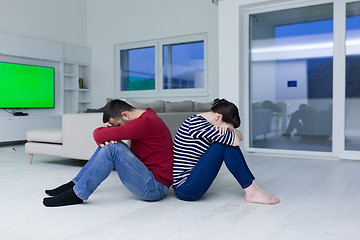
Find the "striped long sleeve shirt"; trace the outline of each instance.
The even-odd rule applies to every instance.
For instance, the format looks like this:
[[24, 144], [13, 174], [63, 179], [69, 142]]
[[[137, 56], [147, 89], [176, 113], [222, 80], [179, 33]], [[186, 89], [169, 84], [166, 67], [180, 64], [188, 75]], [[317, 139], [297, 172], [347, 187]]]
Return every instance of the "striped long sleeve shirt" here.
[[180, 127], [175, 137], [173, 148], [174, 155], [173, 174], [173, 189], [184, 183], [189, 175], [192, 169], [196, 164], [212, 143], [217, 142], [227, 145], [232, 145], [235, 139], [234, 133], [228, 130], [225, 135], [220, 135], [219, 131], [211, 123], [201, 116], [193, 115], [186, 120]]

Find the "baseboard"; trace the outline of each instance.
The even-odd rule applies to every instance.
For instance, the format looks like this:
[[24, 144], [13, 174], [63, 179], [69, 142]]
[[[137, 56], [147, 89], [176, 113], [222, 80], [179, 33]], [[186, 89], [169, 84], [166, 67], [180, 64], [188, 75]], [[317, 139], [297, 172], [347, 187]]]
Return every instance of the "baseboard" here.
[[12, 141], [0, 142], [0, 146], [5, 146], [18, 145], [22, 145], [26, 143], [28, 141], [24, 140], [20, 140], [16, 141]]

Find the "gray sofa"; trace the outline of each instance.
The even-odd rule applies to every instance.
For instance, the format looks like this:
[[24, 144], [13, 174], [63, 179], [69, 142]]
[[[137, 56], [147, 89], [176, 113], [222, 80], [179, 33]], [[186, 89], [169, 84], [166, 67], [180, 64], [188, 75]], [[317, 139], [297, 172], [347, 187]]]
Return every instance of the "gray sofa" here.
[[125, 100], [131, 105], [135, 107], [135, 108], [144, 109], [148, 107], [152, 108], [165, 123], [168, 127], [170, 131], [173, 138], [174, 138], [176, 133], [178, 129], [185, 119], [197, 113], [202, 112], [209, 111], [211, 107], [212, 103], [203, 103], [190, 101], [174, 102], [158, 100], [152, 102], [146, 103], [140, 103], [135, 101], [129, 100]]
[[[88, 160], [93, 154], [97, 147], [93, 139], [92, 134], [94, 129], [102, 125], [102, 113], [90, 113], [64, 114], [62, 117], [62, 129], [48, 129], [34, 130], [27, 132], [27, 142], [25, 145], [25, 152], [29, 154], [29, 162], [32, 163], [33, 154], [56, 156], [75, 159]], [[173, 138], [183, 121], [190, 116], [199, 112], [209, 111], [212, 103], [202, 103], [189, 101], [177, 102], [172, 102], [159, 100], [148, 103], [141, 103], [129, 100], [125, 100], [130, 104], [136, 108], [145, 109], [148, 107], [152, 108], [163, 120], [168, 127]]]
[[[259, 136], [266, 139], [267, 135], [273, 131], [277, 131], [284, 132], [287, 126], [287, 117], [286, 102], [281, 102], [273, 103], [272, 101], [266, 100], [267, 101], [252, 103], [251, 106], [251, 119], [250, 117], [251, 122], [250, 135], [252, 138], [252, 140], [257, 139]], [[276, 129], [272, 129], [274, 123]]]

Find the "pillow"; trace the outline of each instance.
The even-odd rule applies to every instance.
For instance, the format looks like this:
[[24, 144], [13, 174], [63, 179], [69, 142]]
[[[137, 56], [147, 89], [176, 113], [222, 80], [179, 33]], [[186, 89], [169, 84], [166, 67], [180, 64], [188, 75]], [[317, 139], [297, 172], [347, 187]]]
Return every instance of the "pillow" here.
[[203, 103], [197, 102], [193, 102], [193, 111], [196, 112], [205, 112], [210, 111], [210, 110], [212, 106], [212, 102]]
[[126, 101], [127, 103], [135, 108], [140, 109], [146, 109], [146, 107], [144, 103], [137, 102], [129, 99], [124, 99], [125, 103]]
[[132, 106], [138, 109], [144, 109], [144, 110], [149, 107], [150, 108], [154, 110], [156, 112], [164, 112], [164, 102], [161, 100], [157, 100], [150, 102], [146, 103], [142, 103], [128, 99], [122, 99], [126, 102]]
[[189, 101], [175, 102], [165, 101], [164, 104], [165, 104], [164, 108], [165, 112], [192, 112], [193, 110], [193, 105], [192, 101], [188, 100]]
[[160, 113], [164, 112], [164, 102], [161, 100], [157, 100], [147, 103], [145, 103], [143, 104], [147, 107], [145, 108], [149, 107], [155, 111], [155, 112]]
[[252, 109], [262, 109], [262, 104], [258, 102], [256, 102], [252, 104]]

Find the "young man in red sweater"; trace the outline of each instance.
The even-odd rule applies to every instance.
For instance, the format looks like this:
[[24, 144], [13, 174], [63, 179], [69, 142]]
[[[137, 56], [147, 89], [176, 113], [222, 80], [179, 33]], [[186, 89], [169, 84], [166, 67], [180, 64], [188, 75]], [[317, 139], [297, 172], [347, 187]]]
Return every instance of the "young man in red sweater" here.
[[[165, 197], [172, 182], [172, 171], [173, 159], [172, 140], [170, 132], [166, 125], [156, 114], [151, 108], [145, 110], [137, 109], [123, 101], [119, 100], [112, 100], [105, 107], [103, 117], [103, 123], [109, 123], [100, 128], [95, 129], [93, 136], [99, 147], [87, 163], [73, 180], [54, 189], [44, 191], [49, 195], [53, 197], [44, 198], [43, 204], [48, 207], [54, 207], [78, 204], [82, 204], [109, 175], [111, 171], [115, 168], [123, 184], [135, 195], [139, 198], [148, 201], [156, 201]], [[120, 140], [131, 140], [131, 144], [130, 148]]]

